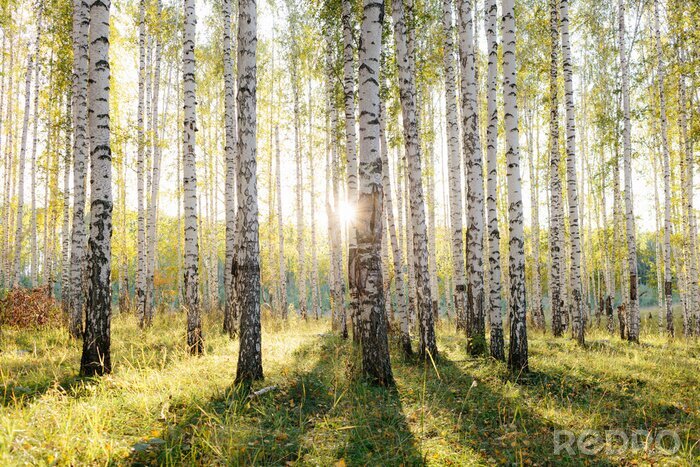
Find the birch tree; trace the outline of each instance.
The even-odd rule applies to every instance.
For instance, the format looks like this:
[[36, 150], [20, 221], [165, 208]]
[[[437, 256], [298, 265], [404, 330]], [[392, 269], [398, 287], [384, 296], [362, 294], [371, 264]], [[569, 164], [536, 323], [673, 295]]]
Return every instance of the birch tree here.
[[[497, 18], [497, 6], [495, 0], [487, 0], [486, 4], [485, 25], [487, 40], [488, 61], [487, 80], [487, 111], [488, 117], [487, 134], [487, 202], [488, 232], [489, 266], [489, 286], [488, 309], [491, 328], [490, 333], [490, 350], [491, 356], [499, 360], [505, 360], [504, 345], [504, 335], [501, 314], [501, 282], [500, 233], [498, 219], [497, 192], [498, 188], [497, 157], [498, 131], [497, 84], [498, 63]], [[457, 220], [461, 222], [461, 215]]]
[[359, 57], [360, 160], [359, 167], [360, 188], [357, 210], [357, 249], [352, 279], [358, 289], [359, 321], [361, 333], [363, 375], [371, 381], [382, 386], [394, 386], [394, 382], [389, 355], [384, 293], [381, 266], [381, 241], [383, 234], [383, 222], [375, 220], [382, 219], [383, 211], [382, 168], [380, 149], [380, 118], [379, 75], [384, 4], [375, 0], [364, 0]]
[[550, 240], [551, 272], [549, 285], [552, 317], [552, 329], [555, 337], [561, 336], [564, 330], [563, 316], [564, 312], [564, 304], [562, 299], [564, 284], [564, 274], [565, 266], [563, 256], [564, 220], [560, 166], [561, 157], [559, 147], [558, 79], [559, 16], [557, 5], [557, 0], [550, 0], [550, 28], [551, 50], [550, 73], [550, 123], [549, 127], [550, 139], [550, 173], [550, 226], [549, 231]]
[[572, 330], [574, 337], [580, 345], [584, 345], [584, 331], [583, 292], [581, 276], [581, 237], [579, 225], [578, 185], [576, 173], [576, 137], [573, 84], [573, 74], [569, 33], [569, 25], [568, 0], [560, 0], [561, 22], [561, 35], [566, 112], [567, 193], [569, 210], [569, 227], [571, 246], [571, 265], [570, 274], [571, 300], [570, 307], [572, 319]]
[[639, 332], [640, 318], [639, 314], [637, 260], [635, 224], [632, 195], [632, 175], [631, 160], [632, 156], [631, 137], [630, 102], [629, 77], [625, 39], [625, 23], [624, 19], [625, 11], [624, 0], [618, 0], [618, 39], [622, 86], [623, 114], [623, 150], [625, 193], [625, 220], [627, 247], [627, 262], [629, 270], [629, 309], [625, 311], [628, 315], [627, 321], [629, 328], [626, 338], [634, 343], [639, 343]]
[[[225, 143], [224, 147], [225, 161], [225, 214], [226, 232], [224, 274], [225, 305], [223, 329], [232, 337], [236, 332], [237, 318], [234, 305], [235, 300], [231, 273], [235, 243], [236, 213], [235, 197], [236, 181], [236, 162], [235, 149], [237, 144], [236, 137], [237, 130], [236, 125], [237, 118], [236, 113], [234, 68], [231, 17], [232, 13], [231, 0], [223, 0], [223, 19], [224, 95]], [[277, 191], [279, 200], [279, 185]]]
[[436, 358], [438, 350], [435, 337], [428, 267], [428, 253], [426, 219], [421, 170], [421, 151], [419, 139], [415, 81], [410, 64], [409, 51], [407, 44], [407, 31], [402, 0], [392, 0], [392, 14], [394, 29], [394, 38], [399, 76], [399, 91], [401, 103], [405, 146], [410, 191], [410, 211], [411, 221], [406, 223], [412, 226], [412, 247], [414, 258], [417, 312], [419, 321], [420, 341], [419, 355], [423, 358]]
[[454, 281], [454, 296], [455, 310], [458, 328], [465, 329], [466, 295], [466, 278], [464, 260], [464, 250], [462, 220], [462, 190], [460, 160], [459, 129], [457, 105], [453, 18], [451, 0], [443, 0], [442, 5], [442, 23], [445, 40], [443, 54], [443, 61], [445, 72], [445, 106], [448, 160], [450, 221], [451, 227], [452, 257]]
[[671, 188], [670, 159], [668, 143], [668, 126], [666, 110], [666, 98], [664, 90], [665, 71], [664, 67], [660, 36], [658, 0], [654, 0], [654, 21], [655, 41], [657, 60], [657, 80], [660, 104], [659, 108], [661, 128], [661, 140], [663, 159], [664, 203], [663, 253], [664, 271], [664, 302], [667, 320], [667, 331], [671, 337], [674, 333], [672, 309], [672, 284], [671, 261], [671, 247], [670, 243], [671, 231]]
[[352, 0], [342, 0], [343, 56], [344, 60], [343, 73], [343, 87], [344, 97], [347, 175], [347, 202], [350, 212], [348, 230], [348, 270], [349, 310], [353, 325], [353, 339], [356, 340], [359, 330], [356, 326], [356, 315], [358, 308], [358, 293], [357, 286], [354, 282], [353, 272], [357, 247], [356, 228], [354, 224], [357, 199], [357, 146], [355, 128], [356, 124], [355, 115], [354, 52], [352, 18]]
[[236, 295], [241, 312], [240, 323], [240, 343], [236, 379], [236, 383], [248, 384], [263, 377], [261, 345], [260, 298], [260, 258], [256, 172], [257, 168], [256, 153], [256, 90], [257, 85], [256, 68], [257, 24], [256, 4], [255, 0], [239, 0], [238, 32], [237, 41], [238, 91], [237, 95], [238, 113], [238, 148], [239, 162], [237, 183], [238, 207], [237, 224], [239, 228], [238, 242], [232, 268], [233, 279], [236, 286]]
[[111, 306], [111, 247], [112, 225], [112, 158], [110, 140], [110, 66], [109, 62], [110, 12], [110, 0], [92, 0], [89, 12], [89, 65], [88, 120], [89, 124], [91, 176], [90, 231], [88, 257], [90, 278], [88, 284], [86, 319], [80, 372], [81, 376], [103, 375], [111, 372], [110, 336]]
[[195, 39], [196, 17], [194, 0], [185, 0], [184, 5], [185, 14], [183, 44], [183, 67], [184, 121], [183, 141], [184, 153], [184, 171], [183, 178], [185, 229], [184, 270], [183, 286], [184, 290], [184, 307], [187, 313], [187, 345], [189, 353], [197, 356], [203, 352], [203, 341], [199, 301], [199, 275], [198, 271], [199, 255], [199, 241], [198, 236], [199, 226], [197, 220], [197, 184], [195, 146], [196, 118], [195, 48]]
[[146, 227], [144, 189], [145, 161], [145, 150], [146, 146], [144, 121], [146, 64], [146, 31], [145, 27], [146, 9], [145, 0], [139, 0], [139, 49], [137, 131], [137, 257], [135, 296], [137, 314], [141, 323], [145, 323], [146, 277]]
[[525, 268], [524, 245], [523, 210], [521, 187], [518, 121], [515, 44], [516, 38], [514, 8], [514, 0], [503, 0], [502, 12], [503, 48], [503, 90], [506, 142], [506, 151], [509, 227], [509, 260], [510, 294], [509, 308], [510, 320], [510, 342], [508, 360], [508, 368], [517, 374], [528, 371], [528, 347], [525, 302]]
[[477, 99], [472, 10], [472, 2], [468, 0], [459, 0], [459, 49], [461, 69], [462, 119], [463, 145], [467, 170], [468, 223], [467, 232], [467, 257], [468, 275], [467, 298], [467, 327], [468, 349], [473, 356], [486, 352], [484, 313], [483, 260], [483, 177], [482, 154], [479, 133], [479, 124]]

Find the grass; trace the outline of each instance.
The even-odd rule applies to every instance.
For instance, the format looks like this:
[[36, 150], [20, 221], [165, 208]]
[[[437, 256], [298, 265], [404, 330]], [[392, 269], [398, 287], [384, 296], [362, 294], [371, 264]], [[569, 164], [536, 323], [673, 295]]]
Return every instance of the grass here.
[[[140, 465], [237, 464], [364, 465], [604, 464], [669, 463], [688, 466], [700, 462], [700, 384], [698, 343], [655, 337], [648, 322], [641, 346], [626, 343], [601, 331], [590, 331], [586, 350], [579, 349], [571, 340], [530, 333], [530, 375], [515, 383], [502, 362], [466, 356], [464, 339], [445, 325], [438, 332], [441, 357], [434, 365], [402, 360], [393, 349], [393, 366], [398, 388], [394, 392], [368, 386], [358, 378], [357, 357], [351, 343], [330, 335], [327, 321], [305, 323], [293, 319], [283, 324], [266, 321], [263, 334], [263, 360], [266, 379], [253, 388], [275, 385], [278, 389], [250, 399], [233, 386], [238, 344], [219, 333], [218, 317], [205, 318], [206, 355], [196, 358], [183, 353], [185, 322], [180, 314], [159, 315], [151, 329], [142, 332], [132, 316], [117, 316], [113, 321], [113, 374], [99, 379], [76, 379], [81, 349], [60, 330], [3, 330], [0, 340], [0, 465]], [[554, 453], [553, 430], [572, 430], [577, 436], [585, 430], [675, 430], [681, 441], [680, 451], [671, 456], [645, 449], [617, 454], [604, 449], [596, 455]]]

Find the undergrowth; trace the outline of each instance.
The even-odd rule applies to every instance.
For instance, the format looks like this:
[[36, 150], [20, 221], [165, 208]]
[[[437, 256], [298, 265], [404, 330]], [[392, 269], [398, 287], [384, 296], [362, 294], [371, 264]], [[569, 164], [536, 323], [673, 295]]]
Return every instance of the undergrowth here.
[[[530, 333], [530, 374], [515, 382], [502, 362], [466, 356], [465, 340], [447, 325], [438, 329], [440, 357], [434, 364], [403, 360], [393, 344], [392, 362], [397, 385], [395, 391], [368, 386], [358, 376], [357, 356], [351, 343], [330, 334], [328, 321], [265, 322], [263, 336], [264, 380], [251, 389], [276, 386], [274, 390], [254, 397], [233, 386], [238, 343], [221, 334], [219, 316], [205, 318], [206, 355], [192, 358], [184, 352], [184, 316], [173, 313], [160, 315], [149, 330], [140, 330], [134, 317], [122, 315], [113, 319], [113, 374], [99, 379], [77, 379], [81, 347], [60, 329], [4, 329], [0, 337], [0, 465], [138, 465], [239, 464], [364, 465], [603, 464], [670, 463], [688, 466], [700, 462], [700, 377], [698, 367], [700, 348], [696, 342], [670, 341], [647, 330], [641, 345], [628, 344], [602, 331], [589, 331], [587, 349], [582, 349], [569, 339]], [[587, 430], [672, 430], [678, 433], [682, 447], [673, 455], [642, 449], [615, 453], [603, 448], [597, 455], [554, 453], [554, 430], [570, 430], [577, 436]]]

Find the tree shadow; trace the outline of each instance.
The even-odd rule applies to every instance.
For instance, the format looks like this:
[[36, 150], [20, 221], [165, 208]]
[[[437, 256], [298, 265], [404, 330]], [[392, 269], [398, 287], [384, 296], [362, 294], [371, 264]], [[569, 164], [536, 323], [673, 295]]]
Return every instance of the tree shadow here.
[[276, 389], [259, 396], [253, 396], [245, 388], [233, 386], [227, 388], [203, 403], [190, 402], [171, 408], [173, 421], [168, 421], [163, 439], [156, 438], [137, 443], [125, 463], [133, 465], [176, 464], [282, 465], [298, 462], [320, 465], [342, 458], [351, 464], [415, 465], [422, 463], [396, 391], [373, 387], [353, 376], [353, 353], [349, 343], [332, 335], [319, 335], [314, 341], [302, 346], [294, 352], [291, 364], [279, 374], [269, 374], [267, 380], [252, 387], [275, 385]]

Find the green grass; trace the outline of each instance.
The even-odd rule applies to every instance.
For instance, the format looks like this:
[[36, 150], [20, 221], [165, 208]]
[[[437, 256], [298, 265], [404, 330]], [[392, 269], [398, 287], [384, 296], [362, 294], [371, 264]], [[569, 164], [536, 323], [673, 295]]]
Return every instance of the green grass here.
[[[393, 352], [393, 366], [397, 384], [395, 392], [368, 386], [358, 378], [357, 359], [351, 344], [329, 334], [327, 321], [303, 323], [293, 319], [284, 325], [266, 322], [263, 335], [263, 356], [266, 379], [253, 389], [276, 384], [277, 389], [252, 400], [233, 387], [238, 344], [219, 333], [218, 319], [205, 319], [206, 355], [198, 358], [184, 354], [184, 317], [176, 313], [159, 316], [150, 330], [140, 331], [134, 318], [120, 315], [113, 321], [113, 374], [99, 379], [77, 379], [80, 349], [62, 330], [21, 331], [4, 329], [0, 341], [0, 465], [162, 464], [375, 465], [566, 464], [625, 464], [661, 462], [688, 465], [700, 463], [700, 347], [697, 342], [669, 341], [645, 331], [642, 345], [628, 344], [603, 332], [590, 331], [588, 349], [582, 350], [570, 340], [532, 333], [530, 341], [531, 375], [516, 383], [501, 362], [466, 356], [464, 339], [444, 325], [438, 332], [441, 357], [435, 365], [403, 360]], [[554, 454], [553, 430], [568, 429], [579, 435], [584, 429], [676, 430], [683, 444], [673, 457], [654, 452], [599, 453], [595, 456]]]

